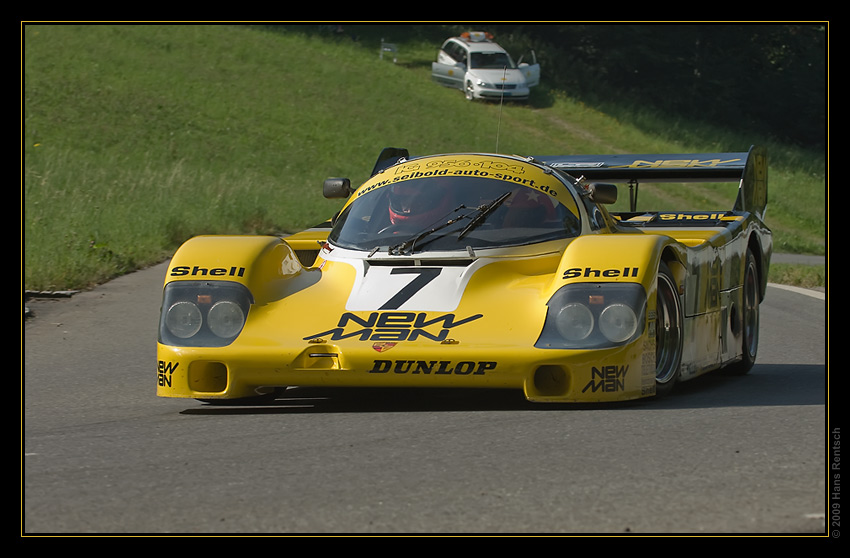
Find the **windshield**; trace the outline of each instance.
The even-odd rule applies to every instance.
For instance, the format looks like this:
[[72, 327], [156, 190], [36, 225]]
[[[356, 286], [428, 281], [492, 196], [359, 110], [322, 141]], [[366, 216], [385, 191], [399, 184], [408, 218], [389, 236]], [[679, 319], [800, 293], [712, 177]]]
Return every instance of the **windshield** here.
[[[329, 238], [330, 242], [342, 248], [403, 254], [519, 245], [577, 236], [580, 231], [580, 221], [574, 200], [562, 183], [548, 187], [530, 178], [520, 179], [504, 173], [474, 173], [501, 178], [497, 179], [474, 176], [452, 176], [448, 174], [411, 179], [416, 173], [407, 174], [396, 182], [384, 179], [382, 184], [365, 184], [338, 217]], [[548, 181], [557, 180], [548, 175]]]
[[470, 69], [504, 69], [502, 68], [514, 69], [515, 65], [509, 55], [503, 52], [471, 52]]

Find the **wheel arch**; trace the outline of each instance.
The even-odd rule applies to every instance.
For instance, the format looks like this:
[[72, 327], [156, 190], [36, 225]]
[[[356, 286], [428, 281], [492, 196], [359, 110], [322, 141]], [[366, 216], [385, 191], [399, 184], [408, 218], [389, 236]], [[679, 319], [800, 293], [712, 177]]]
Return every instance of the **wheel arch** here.
[[230, 280], [244, 285], [249, 289], [257, 303], [266, 303], [283, 298], [298, 288], [303, 288], [318, 281], [322, 272], [303, 267], [294, 250], [285, 240], [274, 236], [230, 235], [206, 235], [191, 238], [178, 249], [172, 258], [164, 283], [192, 280]]
[[672, 244], [668, 244], [662, 248], [658, 263], [664, 262], [670, 270], [675, 280], [679, 290], [679, 294], [683, 295], [683, 287], [687, 273], [686, 260], [686, 255], [679, 250]]
[[747, 250], [752, 252], [755, 260], [755, 264], [759, 279], [759, 302], [763, 301], [766, 293], [768, 278], [769, 259], [764, 250], [757, 234], [751, 234], [748, 240], [745, 252], [741, 255], [742, 261], [742, 266], [741, 281], [743, 281], [744, 269], [746, 265]]

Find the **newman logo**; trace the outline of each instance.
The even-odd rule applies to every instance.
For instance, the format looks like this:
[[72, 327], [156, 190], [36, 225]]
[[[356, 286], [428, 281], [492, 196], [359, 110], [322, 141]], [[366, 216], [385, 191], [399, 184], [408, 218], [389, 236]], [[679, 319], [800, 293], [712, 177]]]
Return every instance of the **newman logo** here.
[[157, 382], [160, 387], [172, 387], [172, 375], [179, 365], [179, 363], [161, 361], [160, 359], [157, 368]]
[[588, 391], [594, 393], [598, 391], [607, 392], [612, 392], [623, 391], [625, 388], [624, 381], [629, 368], [628, 365], [619, 367], [612, 365], [599, 368], [592, 367], [592, 374], [591, 379], [582, 390], [582, 394]]
[[[362, 341], [385, 342], [414, 341], [422, 338], [437, 341], [445, 341], [450, 330], [483, 317], [481, 313], [457, 320], [455, 314], [446, 314], [432, 318], [426, 313], [402, 312], [372, 312], [366, 319], [350, 312], [346, 312], [341, 317], [336, 328], [302, 338], [306, 340], [329, 336], [331, 340], [358, 338]], [[390, 346], [386, 346], [381, 350], [388, 350]], [[374, 349], [381, 351], [373, 344]]]
[[668, 159], [646, 160], [637, 159], [627, 165], [619, 165], [612, 168], [697, 168], [706, 167], [710, 168], [723, 166], [741, 161], [741, 159], [724, 159], [715, 158], [713, 159]]

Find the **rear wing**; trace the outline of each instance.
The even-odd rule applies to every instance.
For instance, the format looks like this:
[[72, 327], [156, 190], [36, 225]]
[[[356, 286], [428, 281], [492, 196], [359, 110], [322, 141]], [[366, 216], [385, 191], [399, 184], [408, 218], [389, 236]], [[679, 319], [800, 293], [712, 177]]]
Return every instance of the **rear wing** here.
[[387, 147], [382, 150], [372, 170], [371, 176], [375, 176], [376, 174], [389, 167], [396, 164], [401, 159], [405, 159], [410, 157], [408, 150], [405, 148], [401, 148]]
[[749, 212], [763, 219], [767, 201], [767, 154], [764, 148], [754, 146], [747, 152], [637, 155], [633, 154], [613, 155], [542, 156], [533, 157], [554, 169], [576, 178], [583, 177], [592, 181], [603, 181], [617, 183], [628, 183], [632, 189], [631, 210], [636, 211], [636, 190], [639, 182], [739, 182], [738, 193], [734, 207], [734, 211]]

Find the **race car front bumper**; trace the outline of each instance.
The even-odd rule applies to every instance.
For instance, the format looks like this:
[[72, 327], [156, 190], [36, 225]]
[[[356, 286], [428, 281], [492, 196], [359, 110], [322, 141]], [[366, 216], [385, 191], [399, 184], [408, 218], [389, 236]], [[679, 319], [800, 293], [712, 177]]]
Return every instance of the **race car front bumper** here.
[[244, 398], [263, 394], [277, 387], [296, 386], [431, 388], [506, 388], [521, 389], [528, 400], [540, 402], [596, 402], [628, 400], [655, 394], [655, 346], [642, 338], [627, 345], [611, 349], [577, 350], [547, 350], [489, 346], [469, 347], [449, 342], [429, 345], [384, 343], [350, 344], [346, 345], [319, 341], [288, 351], [277, 348], [239, 346], [201, 348], [158, 345], [157, 374], [157, 395], [164, 397], [191, 398], [208, 400]]

